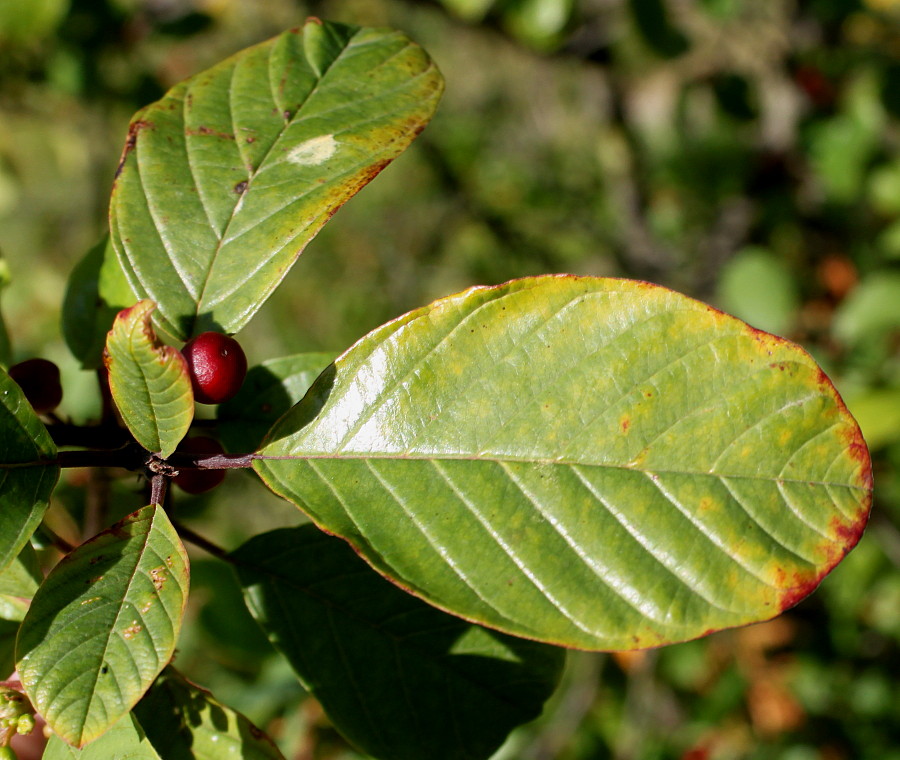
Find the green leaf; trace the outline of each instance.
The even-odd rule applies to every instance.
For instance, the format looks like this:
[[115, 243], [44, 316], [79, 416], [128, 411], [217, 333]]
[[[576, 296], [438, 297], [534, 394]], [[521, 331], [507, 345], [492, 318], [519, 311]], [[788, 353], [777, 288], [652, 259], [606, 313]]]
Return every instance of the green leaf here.
[[833, 328], [836, 338], [851, 346], [874, 334], [883, 333], [900, 328], [900, 272], [885, 270], [871, 273], [856, 287], [840, 305], [834, 317]]
[[175, 87], [163, 98], [134, 116], [113, 192], [110, 210], [112, 239], [133, 290], [159, 304], [155, 324], [182, 341], [207, 329], [236, 333], [260, 307], [308, 243], [335, 211], [403, 151], [431, 118], [442, 90], [442, 77], [425, 53], [400, 33], [332, 24], [311, 19], [303, 26], [240, 53]]
[[[3, 315], [0, 313], [0, 365], [7, 367], [11, 364], [12, 349], [11, 342]], [[4, 259], [0, 258], [0, 293], [10, 284], [11, 277], [8, 265]]]
[[220, 440], [228, 451], [248, 453], [256, 450], [275, 421], [303, 398], [312, 383], [334, 358], [334, 354], [318, 353], [305, 353], [270, 360], [250, 369], [238, 394], [231, 400], [219, 405], [217, 413]]
[[168, 760], [220, 760], [234, 757], [243, 760], [284, 760], [283, 756], [272, 741], [245, 717], [218, 702], [210, 694], [187, 681], [174, 668], [168, 667], [135, 708], [134, 714], [159, 756]]
[[79, 747], [103, 734], [133, 707], [173, 655], [187, 598], [189, 572], [187, 555], [164, 511], [154, 504], [137, 511], [73, 551], [53, 569], [37, 593], [26, 616], [18, 639], [19, 673], [27, 695], [53, 730], [69, 743]]
[[563, 650], [499, 634], [443, 613], [400, 590], [371, 571], [345, 542], [331, 538], [309, 525], [273, 531], [253, 538], [232, 554], [251, 609], [275, 645], [285, 655], [305, 686], [316, 696], [338, 729], [370, 756], [387, 760], [440, 760], [489, 758], [514, 727], [536, 718], [557, 684], [565, 656]]
[[0, 572], [9, 566], [23, 549], [42, 519], [59, 474], [59, 468], [54, 462], [57, 452], [56, 447], [46, 429], [25, 397], [20, 387], [4, 372], [0, 370], [0, 505]]
[[16, 638], [20, 627], [19, 621], [0, 618], [0, 670], [7, 674], [12, 673], [15, 667], [15, 652]]
[[466, 291], [412, 312], [370, 333], [334, 362], [297, 406], [277, 423], [254, 466], [271, 489], [300, 506], [325, 530], [345, 537], [374, 568], [441, 608], [510, 633], [575, 647], [613, 650], [657, 646], [772, 617], [806, 596], [860, 538], [871, 503], [871, 464], [858, 428], [827, 378], [803, 349], [684, 296], [643, 282], [551, 275]]
[[22, 550], [12, 563], [0, 574], [0, 595], [6, 595], [25, 598], [31, 598], [37, 590], [43, 579], [37, 555], [30, 543], [26, 543]]
[[792, 326], [799, 304], [797, 289], [790, 270], [782, 260], [766, 249], [754, 247], [749, 247], [740, 251], [724, 266], [718, 285], [718, 298], [725, 309], [758, 328], [775, 333], [787, 332]]
[[108, 335], [105, 360], [109, 373], [110, 388], [113, 398], [125, 424], [140, 445], [164, 458], [171, 454], [190, 428], [194, 411], [194, 399], [187, 364], [181, 353], [172, 347], [159, 344], [151, 324], [151, 315], [155, 307], [152, 301], [143, 300], [119, 313]]
[[69, 7], [69, 0], [30, 0], [26, 3], [6, 2], [0, 3], [0, 41], [26, 44], [52, 33], [60, 22], [64, 18]]
[[95, 369], [101, 365], [107, 335], [117, 314], [137, 300], [129, 287], [108, 236], [89, 251], [73, 270], [70, 276], [61, 315], [62, 332], [67, 344], [75, 357], [80, 360], [84, 369]]
[[891, 387], [889, 388], [870, 388], [848, 399], [848, 404], [859, 424], [869, 448], [874, 451], [900, 440], [900, 388]]
[[128, 714], [123, 717], [102, 736], [81, 750], [67, 745], [58, 735], [51, 735], [41, 760], [170, 760], [157, 754], [152, 745], [132, 715]]
[[659, 55], [665, 58], [672, 58], [684, 54], [690, 47], [689, 41], [671, 22], [668, 11], [668, 7], [664, 0], [629, 0], [629, 9], [636, 28], [646, 43]]

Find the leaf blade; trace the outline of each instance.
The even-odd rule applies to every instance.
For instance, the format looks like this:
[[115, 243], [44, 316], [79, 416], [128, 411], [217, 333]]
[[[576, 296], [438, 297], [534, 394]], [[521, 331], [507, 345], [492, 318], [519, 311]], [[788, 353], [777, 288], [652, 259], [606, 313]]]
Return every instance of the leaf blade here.
[[187, 363], [179, 351], [159, 343], [150, 322], [156, 304], [144, 299], [133, 306], [120, 312], [108, 334], [105, 358], [111, 393], [124, 422], [139, 444], [149, 451], [158, 453], [163, 459], [171, 455], [190, 427], [194, 412], [194, 398]]
[[242, 760], [284, 760], [283, 756], [272, 741], [243, 715], [218, 702], [211, 694], [191, 683], [170, 666], [161, 675], [136, 707], [133, 714], [159, 756], [171, 760], [216, 760], [222, 757], [238, 757]]
[[103, 733], [134, 706], [172, 656], [186, 605], [188, 581], [188, 557], [164, 511], [155, 504], [137, 511], [73, 551], [54, 568], [40, 588], [22, 624], [18, 642], [18, 670], [27, 695], [54, 731], [73, 746], [82, 746]]
[[83, 369], [94, 369], [102, 366], [102, 356], [107, 334], [119, 312], [134, 303], [136, 299], [127, 283], [108, 236], [89, 250], [76, 265], [69, 278], [62, 310], [61, 321], [63, 336], [73, 355], [80, 360]]
[[287, 658], [305, 686], [315, 694], [338, 729], [368, 755], [393, 760], [488, 758], [494, 753], [514, 727], [536, 718], [557, 684], [565, 656], [561, 650], [499, 634], [446, 615], [405, 593], [370, 571], [344, 542], [328, 537], [309, 524], [258, 535], [231, 554], [252, 610], [273, 643]]
[[323, 528], [346, 538], [379, 571], [441, 608], [507, 632], [588, 649], [630, 649], [684, 640], [716, 630], [772, 617], [810, 592], [860, 537], [871, 502], [871, 468], [860, 432], [827, 378], [802, 349], [671, 291], [644, 283], [562, 276], [525, 279], [492, 288], [475, 288], [404, 316], [364, 337], [319, 378], [305, 399], [275, 426], [255, 468], [272, 489], [302, 507]]
[[34, 531], [39, 525], [48, 506], [50, 497], [59, 475], [59, 468], [55, 461], [57, 449], [48, 432], [25, 397], [21, 389], [4, 371], [0, 371], [0, 502], [4, 506], [0, 511], [0, 572], [8, 567], [24, 549]]
[[140, 111], [132, 122], [109, 209], [112, 238], [132, 289], [160, 304], [154, 319], [160, 328], [182, 341], [206, 329], [237, 333], [276, 287], [305, 246], [332, 214], [406, 147], [430, 119], [443, 86], [439, 73], [422, 50], [398, 33], [352, 27], [309, 20], [305, 26], [244, 51], [171, 90], [162, 100]]
[[142, 734], [131, 714], [125, 716], [109, 729], [105, 734], [82, 749], [77, 749], [67, 744], [56, 733], [50, 736], [41, 760], [107, 760], [112, 757], [130, 760], [163, 760], [153, 748], [148, 739]]

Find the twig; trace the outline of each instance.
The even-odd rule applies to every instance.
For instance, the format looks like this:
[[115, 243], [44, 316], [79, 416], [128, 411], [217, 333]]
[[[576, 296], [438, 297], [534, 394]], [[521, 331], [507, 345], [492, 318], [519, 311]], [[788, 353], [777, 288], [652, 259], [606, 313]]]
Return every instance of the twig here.
[[206, 469], [227, 469], [250, 468], [257, 455], [253, 454], [218, 454], [211, 456], [201, 456], [193, 455], [187, 452], [176, 452], [165, 461], [177, 469], [185, 468]]
[[43, 522], [40, 528], [41, 533], [60, 551], [64, 554], [70, 554], [76, 547], [60, 536]]
[[47, 428], [56, 446], [77, 446], [85, 448], [104, 449], [118, 449], [127, 443], [129, 439], [127, 432], [116, 424], [108, 424], [84, 426], [58, 421], [48, 425]]
[[162, 506], [164, 503], [168, 485], [168, 477], [160, 473], [155, 473], [150, 478], [151, 490], [150, 503]]
[[146, 451], [137, 445], [130, 445], [118, 449], [110, 450], [85, 450], [63, 451], [58, 452], [56, 462], [60, 467], [67, 468], [90, 467], [119, 467], [130, 470], [137, 470], [142, 468], [146, 463], [148, 455]]
[[172, 523], [179, 535], [185, 540], [204, 550], [214, 556], [228, 562], [232, 562], [228, 551], [210, 541], [179, 522], [172, 520]]

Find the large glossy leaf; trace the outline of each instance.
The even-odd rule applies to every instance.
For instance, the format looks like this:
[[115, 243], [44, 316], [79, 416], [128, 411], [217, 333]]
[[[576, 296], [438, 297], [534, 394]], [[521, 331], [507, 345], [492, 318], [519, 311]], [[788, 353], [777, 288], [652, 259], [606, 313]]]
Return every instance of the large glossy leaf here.
[[85, 369], [95, 369], [101, 365], [107, 335], [117, 314], [137, 300], [125, 278], [111, 242], [107, 236], [87, 252], [70, 274], [61, 316], [62, 333], [69, 348]]
[[194, 398], [187, 364], [182, 354], [172, 347], [163, 345], [157, 339], [150, 322], [155, 306], [152, 301], [143, 300], [118, 314], [108, 336], [104, 360], [109, 371], [109, 384], [112, 395], [123, 421], [139, 444], [149, 451], [158, 453], [163, 459], [171, 454], [190, 428], [194, 412]]
[[135, 708], [134, 714], [150, 742], [160, 757], [166, 760], [221, 760], [225, 758], [239, 758], [243, 760], [284, 760], [283, 756], [271, 740], [245, 717], [220, 703], [207, 692], [192, 684], [171, 667], [166, 669]]
[[302, 402], [277, 423], [255, 467], [272, 489], [301, 506], [321, 527], [345, 537], [378, 570], [440, 607], [507, 632], [577, 647], [611, 650], [655, 646], [774, 616], [807, 595], [859, 539], [871, 504], [871, 466], [860, 432], [828, 379], [802, 349], [677, 293], [641, 282], [550, 275], [467, 291], [401, 317], [363, 338], [321, 375]]
[[41, 521], [59, 473], [59, 467], [54, 463], [56, 456], [56, 446], [19, 387], [5, 372], [0, 371], [0, 572], [18, 556]]
[[275, 645], [291, 663], [304, 685], [315, 694], [338, 729], [369, 755], [386, 760], [476, 760], [491, 756], [513, 728], [538, 716], [555, 687], [565, 658], [563, 650], [500, 634], [443, 613], [408, 594], [371, 571], [347, 545], [308, 524], [258, 535], [232, 554], [253, 612]]
[[36, 595], [22, 625], [18, 641], [19, 673], [29, 699], [55, 732], [72, 745], [81, 746], [99, 736], [131, 709], [172, 657], [180, 628], [188, 591], [188, 561], [183, 546], [162, 508], [152, 505], [139, 510], [74, 550], [53, 569]]
[[312, 383], [334, 358], [334, 354], [316, 353], [304, 353], [267, 361], [250, 369], [238, 394], [232, 399], [218, 406], [217, 411], [219, 438], [228, 451], [238, 453], [249, 453], [255, 451], [276, 420], [302, 399]]
[[332, 214], [406, 147], [430, 119], [442, 89], [442, 77], [422, 49], [397, 32], [350, 27], [311, 19], [304, 26], [244, 51], [174, 88], [163, 99], [139, 112], [133, 119], [111, 201], [110, 220], [113, 240], [132, 288], [159, 303], [154, 322], [175, 337], [185, 339], [208, 328], [234, 333], [257, 311], [305, 246]]

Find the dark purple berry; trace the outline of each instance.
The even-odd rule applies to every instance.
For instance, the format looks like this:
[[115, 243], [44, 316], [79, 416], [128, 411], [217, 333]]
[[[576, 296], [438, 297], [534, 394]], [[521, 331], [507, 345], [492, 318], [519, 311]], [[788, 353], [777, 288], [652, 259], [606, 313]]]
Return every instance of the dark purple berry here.
[[242, 348], [235, 339], [217, 332], [205, 332], [191, 340], [183, 347], [182, 353], [187, 362], [196, 401], [206, 404], [217, 404], [231, 399], [240, 389], [247, 372], [247, 360]]
[[8, 374], [21, 388], [24, 394], [37, 413], [46, 413], [55, 409], [62, 400], [63, 392], [60, 380], [60, 371], [56, 364], [49, 360], [38, 358], [33, 358], [14, 365], [9, 369]]
[[[200, 469], [184, 467], [180, 469], [178, 475], [174, 476], [173, 482], [186, 492], [192, 494], [200, 494], [215, 488], [223, 481], [226, 472], [222, 469]], [[221, 444], [213, 438], [199, 436], [185, 438], [177, 447], [177, 453], [190, 455], [198, 458], [213, 456], [224, 453]]]

